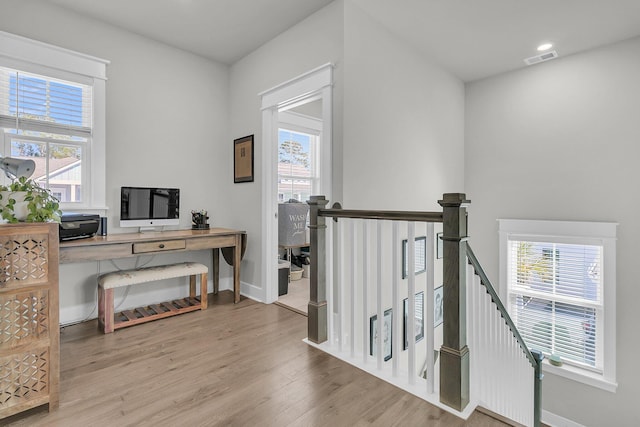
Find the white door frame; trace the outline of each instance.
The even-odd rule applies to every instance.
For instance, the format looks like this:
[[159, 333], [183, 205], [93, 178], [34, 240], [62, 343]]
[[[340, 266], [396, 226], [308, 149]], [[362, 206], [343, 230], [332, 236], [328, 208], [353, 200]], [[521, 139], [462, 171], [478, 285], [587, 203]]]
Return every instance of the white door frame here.
[[332, 79], [333, 64], [328, 63], [283, 83], [259, 94], [261, 98], [262, 120], [262, 137], [263, 141], [262, 154], [262, 259], [261, 277], [264, 279], [262, 300], [266, 303], [275, 302], [278, 298], [277, 264], [278, 252], [277, 187], [277, 177], [278, 113], [318, 99], [322, 99], [322, 112], [323, 130], [320, 137], [320, 193], [331, 199], [332, 177]]

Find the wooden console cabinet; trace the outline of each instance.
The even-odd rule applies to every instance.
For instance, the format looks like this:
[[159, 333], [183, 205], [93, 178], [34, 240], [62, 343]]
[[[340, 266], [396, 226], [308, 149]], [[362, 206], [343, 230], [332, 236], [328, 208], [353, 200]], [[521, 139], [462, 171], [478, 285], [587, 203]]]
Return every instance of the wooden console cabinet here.
[[58, 285], [59, 227], [57, 223], [35, 223], [31, 224], [0, 224], [0, 419], [46, 403], [50, 411], [57, 408], [59, 399], [59, 316]]

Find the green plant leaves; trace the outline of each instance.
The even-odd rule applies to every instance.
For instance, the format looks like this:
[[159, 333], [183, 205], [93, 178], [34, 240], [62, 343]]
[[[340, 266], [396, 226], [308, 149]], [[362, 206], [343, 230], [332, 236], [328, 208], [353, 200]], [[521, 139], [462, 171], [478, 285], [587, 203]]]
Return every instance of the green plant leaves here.
[[10, 192], [10, 193], [5, 203], [3, 197], [0, 193], [0, 213], [3, 219], [11, 223], [19, 222], [15, 215], [16, 199], [12, 193], [22, 192], [26, 193], [23, 199], [27, 204], [27, 209], [28, 213], [25, 222], [60, 222], [61, 214], [59, 202], [48, 189], [42, 188], [34, 181], [21, 176], [19, 179], [15, 180], [8, 186], [0, 185], [0, 191]]

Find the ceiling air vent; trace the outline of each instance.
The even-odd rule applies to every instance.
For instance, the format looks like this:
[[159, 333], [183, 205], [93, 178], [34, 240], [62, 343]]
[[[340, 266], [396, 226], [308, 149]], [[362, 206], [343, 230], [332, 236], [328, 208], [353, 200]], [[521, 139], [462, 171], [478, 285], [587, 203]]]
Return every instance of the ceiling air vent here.
[[528, 65], [533, 65], [542, 62], [550, 60], [555, 58], [559, 56], [555, 50], [553, 51], [545, 52], [545, 53], [524, 59], [524, 62]]

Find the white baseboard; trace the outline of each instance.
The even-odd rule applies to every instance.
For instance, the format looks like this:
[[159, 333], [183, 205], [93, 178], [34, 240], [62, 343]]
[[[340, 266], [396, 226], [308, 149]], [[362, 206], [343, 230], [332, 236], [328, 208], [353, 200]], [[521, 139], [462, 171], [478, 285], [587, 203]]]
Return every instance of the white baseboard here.
[[542, 412], [542, 422], [552, 427], [585, 427], [578, 423], [560, 416], [544, 410]]
[[97, 305], [92, 307], [89, 303], [85, 305], [77, 305], [69, 307], [60, 307], [60, 325], [63, 327], [97, 318], [98, 314]]
[[[264, 289], [256, 286], [252, 284], [241, 281], [241, 295], [256, 301], [260, 302], [264, 302]], [[232, 289], [231, 285], [229, 289]]]

